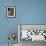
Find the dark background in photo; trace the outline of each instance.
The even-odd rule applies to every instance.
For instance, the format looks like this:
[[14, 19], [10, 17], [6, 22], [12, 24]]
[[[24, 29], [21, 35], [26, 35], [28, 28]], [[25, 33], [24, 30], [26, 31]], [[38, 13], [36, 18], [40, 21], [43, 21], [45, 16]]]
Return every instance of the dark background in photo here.
[[8, 15], [13, 16], [14, 14], [14, 8], [8, 8]]

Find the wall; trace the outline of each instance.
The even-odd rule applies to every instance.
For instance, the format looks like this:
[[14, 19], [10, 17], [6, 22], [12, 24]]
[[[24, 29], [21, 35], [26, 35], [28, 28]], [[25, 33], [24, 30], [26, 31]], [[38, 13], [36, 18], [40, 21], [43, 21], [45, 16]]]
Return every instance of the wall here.
[[[12, 1], [8, 0], [0, 0], [0, 44], [7, 44], [8, 42], [7, 35], [8, 37], [9, 32], [16, 32], [17, 35], [18, 30], [17, 29], [17, 25], [20, 24], [46, 24], [46, 0], [10, 0]], [[6, 18], [6, 6], [11, 6], [9, 5], [13, 6], [11, 5], [16, 6], [16, 18]], [[17, 40], [16, 38], [16, 42], [17, 44]]]

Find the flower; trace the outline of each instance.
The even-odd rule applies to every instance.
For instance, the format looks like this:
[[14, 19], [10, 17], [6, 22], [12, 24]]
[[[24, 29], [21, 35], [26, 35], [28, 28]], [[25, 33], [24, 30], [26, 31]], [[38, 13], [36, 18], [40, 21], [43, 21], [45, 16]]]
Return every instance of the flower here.
[[10, 33], [10, 35], [8, 37], [9, 40], [15, 40], [16, 36], [16, 34], [14, 33]]

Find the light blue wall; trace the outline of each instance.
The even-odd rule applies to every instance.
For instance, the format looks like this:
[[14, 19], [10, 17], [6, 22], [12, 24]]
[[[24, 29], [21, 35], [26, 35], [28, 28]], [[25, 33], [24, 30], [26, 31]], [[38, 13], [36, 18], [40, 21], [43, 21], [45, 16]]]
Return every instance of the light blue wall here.
[[[11, 32], [16, 32], [17, 35], [18, 30], [17, 29], [17, 25], [20, 24], [46, 24], [46, 0], [12, 0], [14, 1], [6, 0], [2, 0], [4, 1], [0, 3], [0, 43], [8, 43], [8, 41], [7, 37], [10, 31]], [[11, 5], [16, 6], [16, 18], [6, 18], [6, 6], [11, 6], [9, 5], [13, 6]], [[17, 44], [17, 40], [16, 38], [16, 42]]]

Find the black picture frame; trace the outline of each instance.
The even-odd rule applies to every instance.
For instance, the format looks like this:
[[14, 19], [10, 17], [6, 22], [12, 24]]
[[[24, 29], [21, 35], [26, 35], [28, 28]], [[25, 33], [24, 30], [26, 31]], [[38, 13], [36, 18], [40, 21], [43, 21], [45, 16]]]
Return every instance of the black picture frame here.
[[[16, 18], [16, 6], [6, 6], [6, 18]], [[11, 14], [9, 15], [8, 13], [10, 10]], [[12, 10], [12, 11], [11, 12], [11, 10]]]

